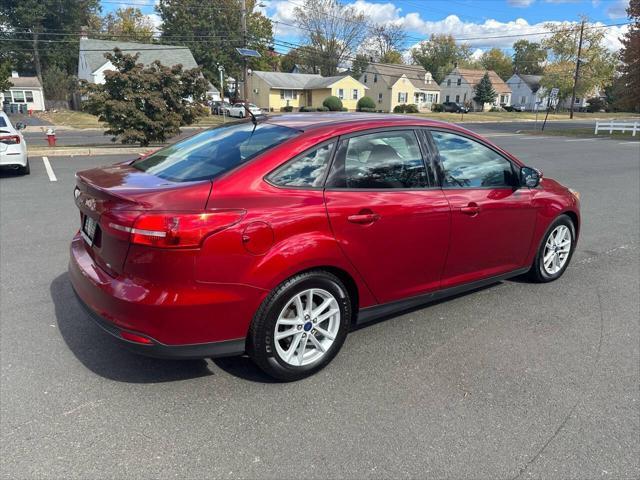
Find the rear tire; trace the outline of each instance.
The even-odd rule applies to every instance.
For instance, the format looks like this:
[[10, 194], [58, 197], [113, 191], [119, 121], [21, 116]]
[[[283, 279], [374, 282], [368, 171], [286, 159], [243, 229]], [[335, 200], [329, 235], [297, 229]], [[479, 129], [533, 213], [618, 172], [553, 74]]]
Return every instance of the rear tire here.
[[29, 160], [27, 160], [27, 162], [25, 166], [21, 166], [18, 170], [21, 175], [26, 175], [30, 174], [30, 167]]
[[287, 280], [274, 289], [263, 302], [256, 314], [251, 325], [248, 338], [248, 351], [254, 362], [267, 374], [281, 381], [295, 381], [309, 376], [323, 368], [335, 358], [345, 340], [351, 321], [351, 301], [347, 290], [342, 282], [334, 275], [325, 271], [317, 270], [299, 274]]
[[556, 280], [562, 276], [569, 264], [575, 248], [575, 227], [573, 221], [568, 216], [563, 214], [557, 217], [548, 228], [543, 237], [537, 253], [528, 275], [531, 280], [538, 283], [544, 283]]

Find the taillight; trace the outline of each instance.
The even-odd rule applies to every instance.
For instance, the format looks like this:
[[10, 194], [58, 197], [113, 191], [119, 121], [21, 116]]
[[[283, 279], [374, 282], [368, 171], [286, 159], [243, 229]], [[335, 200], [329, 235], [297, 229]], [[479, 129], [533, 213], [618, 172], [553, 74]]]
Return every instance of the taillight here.
[[143, 213], [135, 218], [122, 216], [117, 220], [110, 212], [104, 222], [112, 235], [128, 238], [132, 244], [143, 245], [164, 248], [196, 248], [201, 246], [203, 240], [208, 236], [230, 227], [242, 219], [245, 210], [221, 210], [217, 211], [195, 214], [179, 213]]
[[12, 135], [8, 136], [0, 136], [0, 143], [4, 143], [9, 145], [20, 144], [21, 140], [19, 135]]

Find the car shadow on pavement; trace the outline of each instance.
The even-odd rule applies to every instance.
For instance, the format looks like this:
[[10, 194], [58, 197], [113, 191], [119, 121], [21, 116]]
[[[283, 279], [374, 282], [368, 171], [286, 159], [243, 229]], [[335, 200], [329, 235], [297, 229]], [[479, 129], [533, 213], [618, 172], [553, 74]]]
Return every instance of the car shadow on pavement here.
[[145, 357], [131, 353], [108, 334], [100, 329], [88, 316], [75, 297], [67, 272], [54, 279], [50, 286], [50, 292], [55, 308], [55, 314], [60, 333], [70, 350], [83, 365], [96, 374], [112, 380], [130, 383], [154, 383], [178, 381], [213, 375], [205, 360], [168, 360]]
[[281, 382], [269, 376], [259, 369], [251, 359], [247, 356], [240, 357], [226, 357], [213, 359], [214, 364], [222, 370], [231, 375], [241, 379], [259, 383], [279, 383]]

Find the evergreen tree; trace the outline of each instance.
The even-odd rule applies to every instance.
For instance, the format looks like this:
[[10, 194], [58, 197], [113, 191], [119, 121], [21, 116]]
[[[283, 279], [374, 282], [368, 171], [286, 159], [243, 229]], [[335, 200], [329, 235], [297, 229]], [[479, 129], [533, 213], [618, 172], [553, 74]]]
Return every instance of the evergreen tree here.
[[627, 32], [621, 40], [623, 45], [620, 55], [622, 63], [619, 69], [621, 75], [618, 81], [619, 98], [616, 102], [616, 107], [622, 109], [632, 111], [640, 111], [640, 0], [630, 0], [627, 12], [631, 23]]
[[107, 123], [108, 128], [104, 135], [113, 135], [112, 141], [118, 139], [124, 144], [138, 144], [145, 146], [152, 142], [163, 142], [168, 138], [180, 133], [180, 126], [189, 125], [206, 112], [200, 103], [205, 101], [207, 84], [199, 69], [183, 70], [181, 65], [167, 67], [157, 61], [146, 67], [137, 61], [139, 55], [124, 54], [116, 48], [113, 54], [104, 55], [115, 66], [115, 71], [106, 71], [104, 85], [84, 84], [83, 93], [89, 95], [85, 107], [89, 112], [99, 116], [100, 121]]
[[474, 100], [480, 103], [482, 107], [482, 110], [484, 110], [484, 104], [489, 103], [493, 103], [497, 97], [497, 93], [494, 89], [488, 73], [486, 71], [484, 75], [480, 81], [474, 88], [475, 95]]

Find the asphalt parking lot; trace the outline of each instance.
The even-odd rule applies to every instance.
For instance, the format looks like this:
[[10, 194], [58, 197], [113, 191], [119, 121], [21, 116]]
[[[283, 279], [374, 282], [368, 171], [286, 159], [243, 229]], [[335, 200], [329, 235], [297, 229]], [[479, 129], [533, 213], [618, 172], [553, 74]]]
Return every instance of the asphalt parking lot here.
[[639, 262], [640, 144], [616, 140], [532, 137], [494, 132], [490, 138], [548, 175], [582, 192], [583, 226], [577, 252], [564, 277], [555, 283], [534, 286], [517, 278], [352, 331], [341, 353], [329, 367], [309, 379], [289, 384], [272, 383], [245, 358], [169, 362], [138, 357], [120, 349], [87, 318], [75, 300], [66, 274], [67, 246], [80, 221], [73, 200], [74, 171], [115, 162], [123, 157], [50, 157], [51, 172], [47, 172], [42, 157], [32, 158], [31, 176], [2, 175], [0, 179], [0, 367], [1, 478], [275, 478], [437, 478], [502, 479], [525, 478], [638, 478], [640, 474], [640, 267]]

